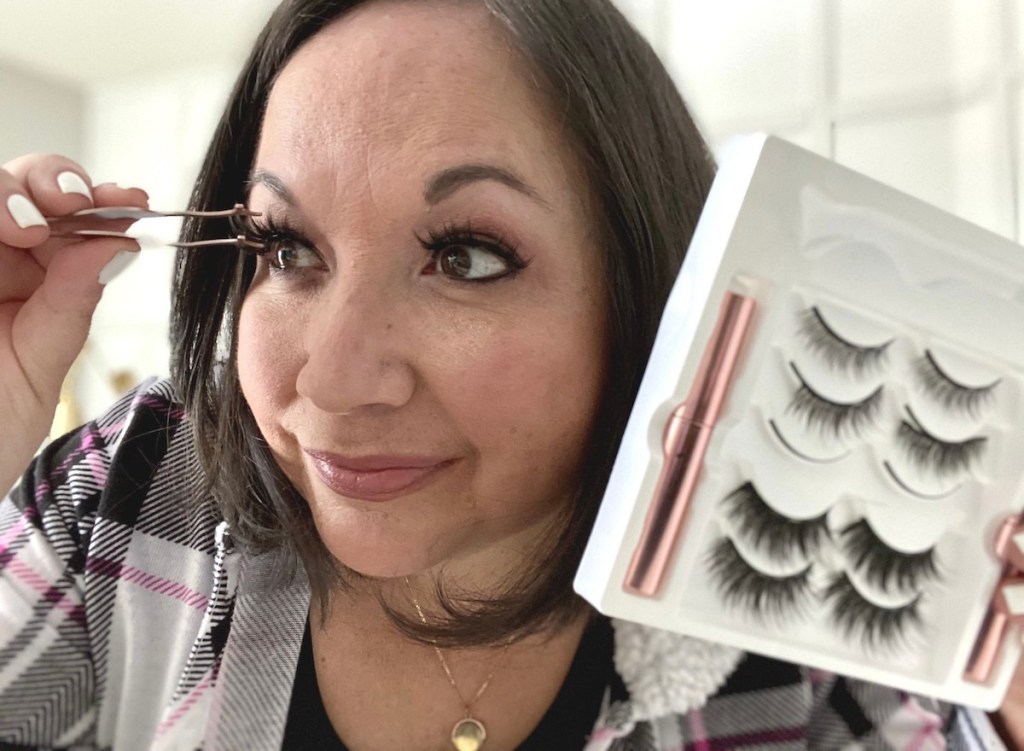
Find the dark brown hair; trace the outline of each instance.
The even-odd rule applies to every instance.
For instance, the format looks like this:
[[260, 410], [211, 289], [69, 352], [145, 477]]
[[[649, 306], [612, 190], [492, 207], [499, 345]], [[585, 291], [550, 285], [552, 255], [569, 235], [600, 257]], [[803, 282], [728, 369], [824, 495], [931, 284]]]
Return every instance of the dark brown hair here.
[[[537, 564], [488, 599], [440, 592], [448, 618], [426, 627], [391, 611], [395, 624], [414, 637], [446, 645], [489, 644], [559, 625], [578, 614], [582, 603], [572, 592], [572, 581], [600, 501], [649, 355], [665, 300], [682, 261], [713, 176], [713, 166], [704, 143], [670, 77], [652, 50], [609, 0], [479, 0], [498, 19], [530, 67], [541, 97], [560, 120], [561, 134], [583, 169], [602, 226], [594, 228], [603, 239], [609, 316], [606, 384], [584, 459], [576, 498]], [[176, 262], [172, 319], [172, 374], [196, 431], [198, 450], [212, 489], [236, 539], [252, 550], [280, 549], [298, 555], [307, 570], [315, 595], [325, 604], [331, 591], [355, 577], [332, 557], [316, 533], [308, 506], [275, 464], [241, 392], [235, 360], [238, 313], [253, 272], [253, 260], [239, 253], [180, 253]], [[293, 53], [326, 24], [370, 0], [285, 0], [266, 25], [240, 75], [208, 151], [191, 200], [193, 208], [224, 207], [244, 200], [270, 87]], [[185, 241], [225, 237], [229, 228], [218, 222], [187, 221], [182, 232]]]

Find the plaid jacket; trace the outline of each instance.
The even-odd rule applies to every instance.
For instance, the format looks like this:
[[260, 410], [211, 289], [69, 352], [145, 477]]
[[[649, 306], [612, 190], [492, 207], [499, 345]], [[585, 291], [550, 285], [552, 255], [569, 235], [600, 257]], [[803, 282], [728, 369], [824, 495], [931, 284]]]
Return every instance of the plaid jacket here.
[[[309, 587], [301, 572], [282, 584], [275, 555], [251, 556], [235, 550], [212, 502], [196, 498], [200, 475], [189, 426], [168, 382], [153, 380], [120, 401], [108, 414], [45, 448], [0, 508], [0, 748], [227, 749], [274, 749], [280, 746], [309, 602]], [[607, 699], [585, 751], [711, 751], [720, 750], [1000, 748], [983, 716], [917, 699], [880, 687], [858, 683], [632, 624], [616, 623], [616, 666], [630, 692], [628, 699]]]

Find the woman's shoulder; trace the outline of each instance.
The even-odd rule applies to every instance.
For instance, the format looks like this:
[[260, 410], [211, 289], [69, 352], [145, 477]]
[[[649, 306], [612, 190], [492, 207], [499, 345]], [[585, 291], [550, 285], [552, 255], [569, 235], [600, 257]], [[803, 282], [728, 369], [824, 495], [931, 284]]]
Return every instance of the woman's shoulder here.
[[[176, 716], [192, 705], [196, 681], [207, 680], [222, 647], [228, 620], [233, 565], [213, 503], [207, 497], [189, 422], [170, 382], [152, 379], [132, 390], [100, 417], [53, 441], [40, 452], [8, 498], [0, 502], [0, 577], [8, 607], [0, 636], [0, 653], [18, 654], [17, 665], [6, 672], [0, 694], [5, 723], [0, 720], [0, 736], [27, 741], [26, 746], [149, 748], [156, 721], [173, 700], [188, 701]], [[201, 623], [205, 625], [193, 647], [193, 637]], [[153, 659], [154, 644], [161, 650], [160, 659]]]
[[172, 382], [168, 379], [150, 378], [128, 391], [102, 414], [79, 427], [51, 441], [40, 453], [36, 460], [37, 465], [41, 459], [54, 470], [67, 469], [88, 457], [100, 454], [113, 456], [120, 448], [136, 451], [154, 447], [159, 439], [171, 437], [187, 424], [185, 413]]
[[171, 381], [164, 379], [149, 379], [122, 396], [106, 413], [49, 443], [37, 456], [12, 494], [13, 501], [47, 526], [58, 523], [72, 535], [81, 550], [88, 550], [92, 533], [98, 523], [139, 531], [165, 540], [206, 548], [211, 545], [209, 530], [217, 522], [212, 505], [204, 492], [203, 478], [191, 426]]

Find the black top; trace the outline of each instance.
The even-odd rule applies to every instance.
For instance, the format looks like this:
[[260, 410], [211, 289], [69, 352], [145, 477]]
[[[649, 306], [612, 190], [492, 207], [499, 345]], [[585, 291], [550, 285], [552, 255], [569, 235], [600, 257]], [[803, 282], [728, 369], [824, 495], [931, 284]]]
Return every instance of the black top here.
[[[612, 700], [626, 699], [627, 692], [613, 665], [614, 636], [610, 620], [596, 617], [584, 633], [564, 683], [554, 701], [532, 733], [520, 747], [518, 751], [574, 751], [583, 747], [596, 722], [606, 689], [610, 687]], [[334, 731], [324, 708], [318, 688], [312, 651], [310, 629], [308, 620], [301, 646], [282, 747], [283, 751], [349, 751]]]

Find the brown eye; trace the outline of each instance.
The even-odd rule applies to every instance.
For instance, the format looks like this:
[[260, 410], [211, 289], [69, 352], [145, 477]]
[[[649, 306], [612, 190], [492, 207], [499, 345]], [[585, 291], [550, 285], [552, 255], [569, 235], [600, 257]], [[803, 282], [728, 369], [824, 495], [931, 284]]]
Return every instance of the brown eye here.
[[494, 253], [484, 248], [466, 245], [453, 245], [443, 249], [438, 253], [437, 264], [438, 272], [451, 278], [463, 280], [478, 280], [494, 278], [504, 275], [509, 271], [509, 264]]

